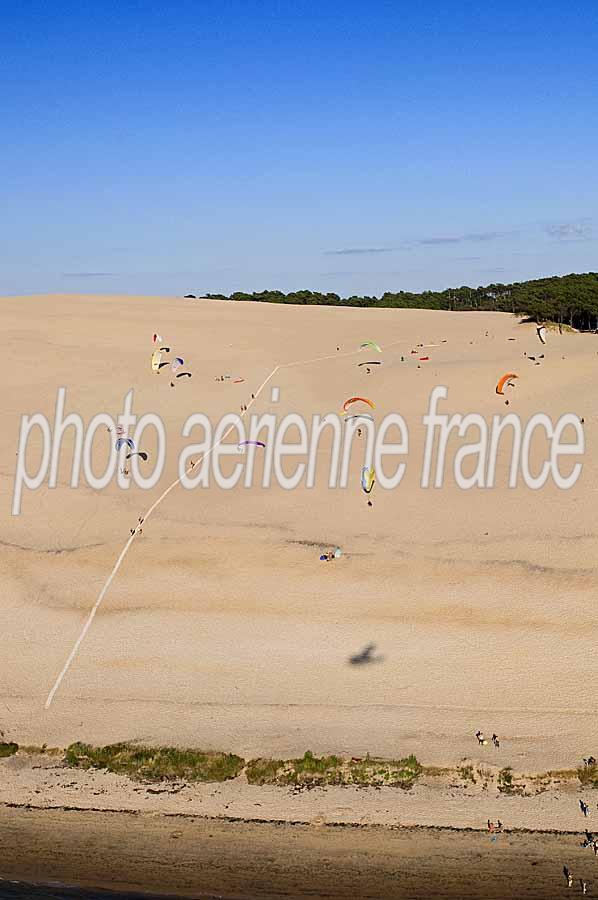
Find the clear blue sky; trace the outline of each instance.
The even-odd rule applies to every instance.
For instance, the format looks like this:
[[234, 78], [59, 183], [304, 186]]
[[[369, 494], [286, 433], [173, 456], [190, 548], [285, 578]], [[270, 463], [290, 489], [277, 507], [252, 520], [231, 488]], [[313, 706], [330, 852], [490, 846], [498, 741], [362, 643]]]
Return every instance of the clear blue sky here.
[[484, 283], [598, 269], [598, 100], [598, 9], [595, 0], [414, 0], [410, 2], [293, 2], [202, 0], [187, 2], [23, 2], [4, 5], [0, 32], [1, 132], [0, 294], [46, 291], [156, 293], [312, 288], [348, 294]]

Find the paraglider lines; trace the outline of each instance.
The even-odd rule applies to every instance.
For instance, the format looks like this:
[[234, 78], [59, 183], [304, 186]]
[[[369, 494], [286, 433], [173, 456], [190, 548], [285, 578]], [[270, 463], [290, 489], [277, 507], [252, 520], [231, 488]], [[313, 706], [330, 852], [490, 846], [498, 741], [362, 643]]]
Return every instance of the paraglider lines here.
[[[138, 531], [133, 530], [103, 586], [66, 661], [51, 690], [45, 702], [45, 708], [48, 709], [52, 703], [55, 695], [77, 654], [79, 649], [85, 638], [100, 606], [128, 552]], [[182, 478], [177, 478], [156, 500], [142, 518], [145, 522], [157, 507], [170, 493], [176, 487], [181, 483]], [[229, 429], [223, 434], [219, 441], [215, 442], [194, 464], [195, 465], [210, 455], [214, 449], [222, 443], [231, 432], [235, 426], [231, 425]], [[243, 416], [270, 380], [278, 370], [279, 366], [276, 366], [270, 373], [255, 392], [254, 399], [249, 402]], [[186, 471], [191, 472], [191, 465]]]

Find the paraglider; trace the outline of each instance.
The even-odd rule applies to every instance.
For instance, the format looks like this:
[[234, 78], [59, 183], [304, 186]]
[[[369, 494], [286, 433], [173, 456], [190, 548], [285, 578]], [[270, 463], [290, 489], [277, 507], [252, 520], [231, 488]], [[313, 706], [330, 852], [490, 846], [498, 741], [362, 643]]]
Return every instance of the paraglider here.
[[163, 346], [165, 347], [160, 347], [160, 351], [166, 353], [170, 353], [170, 347]]
[[[186, 372], [179, 372], [174, 378], [179, 379], [183, 377], [192, 377], [192, 373]], [[175, 386], [175, 382], [171, 381], [169, 386], [174, 387]]]
[[233, 379], [233, 383], [235, 383], [235, 384], [244, 382], [246, 380], [243, 378], [240, 377]]
[[128, 446], [133, 452], [135, 450], [135, 446], [133, 440], [127, 437], [128, 438], [120, 438], [116, 441], [115, 448], [117, 452], [124, 446]]
[[378, 344], [373, 341], [369, 340], [360, 344], [359, 351], [367, 348], [371, 348], [377, 352], [382, 354], [382, 350]]
[[373, 361], [362, 362], [357, 365], [359, 367], [363, 366], [382, 365], [382, 361], [378, 361], [375, 360]]
[[153, 373], [159, 373], [161, 358], [162, 354], [160, 350], [157, 350], [153, 352], [151, 359], [151, 368]]
[[367, 404], [370, 408], [374, 409], [375, 405], [372, 401], [366, 398], [358, 397], [354, 397], [347, 399], [343, 405], [343, 412], [346, 412], [347, 408], [352, 404], [356, 402], [361, 402]]
[[154, 344], [157, 343], [161, 343], [164, 341], [163, 340], [162, 336], [157, 333], [154, 333], [153, 336], [152, 340]]
[[499, 380], [496, 386], [496, 393], [500, 395], [504, 395], [504, 389], [505, 385], [513, 387], [512, 380], [517, 379], [518, 375], [514, 373], [505, 373]]
[[540, 325], [538, 326], [537, 327], [537, 335], [542, 344], [546, 344], [546, 328], [544, 325]]
[[266, 446], [264, 442], [255, 440], [246, 440], [238, 443], [238, 451], [241, 453], [245, 453], [245, 446], [254, 446], [264, 448]]
[[361, 471], [361, 486], [363, 490], [366, 494], [370, 494], [373, 488], [375, 481], [375, 471], [373, 467], [371, 468], [364, 466]]
[[136, 455], [141, 457], [142, 460], [147, 461], [148, 457], [148, 454], [144, 451], [140, 451], [138, 452], [132, 452], [126, 455], [126, 459], [130, 459], [131, 457]]
[[174, 373], [175, 372], [184, 364], [184, 362], [183, 358], [179, 357], [175, 357], [171, 364], [171, 369]]
[[362, 413], [352, 414], [344, 418], [344, 422], [347, 423], [349, 420], [357, 418], [358, 419], [370, 419], [373, 423], [374, 419], [373, 415]]

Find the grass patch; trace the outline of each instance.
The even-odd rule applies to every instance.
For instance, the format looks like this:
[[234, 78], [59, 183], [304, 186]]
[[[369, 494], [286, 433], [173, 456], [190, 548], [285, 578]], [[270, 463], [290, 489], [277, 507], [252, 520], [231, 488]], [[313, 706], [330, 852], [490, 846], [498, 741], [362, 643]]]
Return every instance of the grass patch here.
[[320, 757], [315, 757], [311, 751], [307, 751], [301, 759], [281, 760], [255, 759], [248, 764], [246, 774], [249, 782], [255, 784], [274, 784], [282, 786], [314, 787], [318, 786], [337, 785], [380, 786], [385, 785], [409, 788], [424, 770], [414, 756], [399, 760], [385, 760], [368, 756], [362, 759], [345, 760], [333, 755]]
[[39, 755], [60, 756], [65, 752], [59, 748], [53, 747], [49, 747], [45, 744], [41, 745], [19, 745], [19, 753], [30, 755]]
[[525, 791], [525, 786], [521, 784], [517, 784], [513, 779], [512, 767], [505, 767], [499, 771], [497, 779], [497, 787], [499, 792], [509, 795], [524, 795]]
[[511, 766], [501, 769], [498, 775], [497, 784], [499, 792], [504, 793], [513, 793], [514, 789], [512, 771]]
[[422, 769], [422, 775], [429, 777], [443, 777], [450, 776], [453, 771], [451, 768], [435, 766], [424, 766]]
[[466, 765], [464, 766], [458, 767], [457, 772], [460, 778], [464, 781], [471, 781], [474, 785], [476, 782], [476, 778], [475, 778], [473, 765]]
[[0, 742], [0, 758], [8, 757], [14, 755], [18, 751], [19, 747], [18, 743], [10, 742]]
[[598, 788], [598, 765], [585, 766], [585, 765], [576, 769], [576, 774], [582, 786], [595, 789]]
[[259, 758], [249, 762], [246, 768], [246, 775], [248, 783], [258, 785], [271, 784], [276, 783], [276, 778], [277, 774], [285, 764], [283, 760], [276, 760]]
[[140, 781], [183, 780], [190, 782], [220, 782], [234, 778], [239, 775], [246, 763], [243, 759], [233, 754], [200, 751], [167, 747], [152, 748], [128, 743], [123, 743], [98, 747], [80, 743], [76, 743], [69, 746], [65, 752], [65, 762], [72, 767], [103, 769], [118, 774], [123, 774]]

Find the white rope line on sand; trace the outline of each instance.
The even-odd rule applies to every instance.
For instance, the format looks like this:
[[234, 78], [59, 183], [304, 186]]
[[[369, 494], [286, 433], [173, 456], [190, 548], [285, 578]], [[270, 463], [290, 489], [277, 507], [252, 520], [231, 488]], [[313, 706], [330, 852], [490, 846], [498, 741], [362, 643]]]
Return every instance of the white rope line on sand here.
[[[105, 582], [63, 667], [49, 693], [45, 703], [45, 709], [50, 708], [55, 695], [74, 660], [88, 632], [100, 606], [123, 562], [136, 536], [136, 530], [128, 539]], [[245, 415], [268, 383], [279, 369], [311, 364], [316, 362], [356, 355], [359, 351], [352, 351], [345, 353], [338, 353], [316, 358], [276, 365], [255, 392], [245, 411], [240, 414], [241, 418]], [[182, 481], [183, 475], [172, 482], [150, 507], [142, 518], [144, 523], [159, 505]], [[222, 443], [235, 427], [234, 423], [196, 462], [186, 470], [185, 475], [210, 455], [213, 450]], [[392, 346], [402, 341], [396, 341], [385, 346]]]

